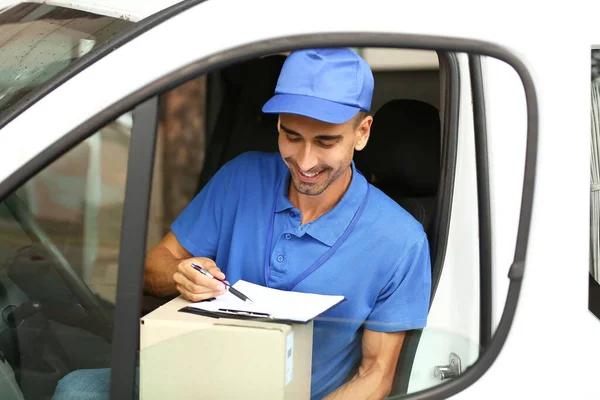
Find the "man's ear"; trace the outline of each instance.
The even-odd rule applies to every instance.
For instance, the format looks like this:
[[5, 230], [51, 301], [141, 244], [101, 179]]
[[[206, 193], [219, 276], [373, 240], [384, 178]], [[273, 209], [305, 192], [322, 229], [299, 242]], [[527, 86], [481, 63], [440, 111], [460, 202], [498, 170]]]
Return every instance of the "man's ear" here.
[[367, 143], [370, 136], [370, 132], [373, 120], [373, 116], [366, 116], [359, 125], [356, 131], [357, 139], [354, 149], [357, 151], [363, 150]]

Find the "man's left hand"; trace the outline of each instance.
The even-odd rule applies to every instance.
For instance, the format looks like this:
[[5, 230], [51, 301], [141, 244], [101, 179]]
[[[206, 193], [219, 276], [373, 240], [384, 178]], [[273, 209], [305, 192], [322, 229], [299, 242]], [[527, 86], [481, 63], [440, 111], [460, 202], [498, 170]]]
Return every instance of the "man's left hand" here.
[[326, 397], [325, 400], [353, 399], [378, 400], [383, 399], [389, 395], [391, 391], [398, 359], [403, 343], [405, 336], [405, 332], [379, 332], [365, 329], [362, 342], [362, 361], [357, 374], [352, 380], [348, 382]]

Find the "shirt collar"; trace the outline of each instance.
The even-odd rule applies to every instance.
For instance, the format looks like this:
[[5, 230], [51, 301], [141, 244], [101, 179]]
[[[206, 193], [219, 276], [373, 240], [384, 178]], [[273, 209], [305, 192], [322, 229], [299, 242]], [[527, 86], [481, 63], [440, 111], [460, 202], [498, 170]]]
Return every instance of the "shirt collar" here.
[[279, 188], [276, 194], [277, 198], [276, 197], [275, 211], [279, 212], [294, 208], [289, 199], [288, 195], [290, 176], [289, 170], [286, 165], [285, 171], [282, 177], [280, 177], [280, 181], [278, 185]]
[[[332, 246], [340, 236], [344, 233], [362, 202], [366, 194], [368, 182], [361, 173], [357, 170], [353, 160], [351, 164], [352, 172], [352, 176], [350, 184], [348, 188], [340, 200], [334, 207], [314, 221], [310, 223], [306, 231], [307, 234], [327, 245]], [[277, 195], [275, 210], [276, 212], [285, 211], [294, 207], [289, 200], [288, 195], [290, 173], [286, 167], [286, 172], [282, 178]]]

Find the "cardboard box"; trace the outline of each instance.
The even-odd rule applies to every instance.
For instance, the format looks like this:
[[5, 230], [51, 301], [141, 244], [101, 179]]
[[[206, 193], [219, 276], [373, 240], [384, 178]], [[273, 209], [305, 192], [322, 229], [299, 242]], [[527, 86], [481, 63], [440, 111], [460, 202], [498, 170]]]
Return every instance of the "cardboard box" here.
[[177, 311], [189, 304], [184, 298], [179, 297], [143, 317], [140, 321], [140, 396], [141, 400], [160, 399], [253, 399], [302, 400], [310, 398], [313, 327], [313, 321], [306, 324], [294, 324], [223, 318], [213, 318]]

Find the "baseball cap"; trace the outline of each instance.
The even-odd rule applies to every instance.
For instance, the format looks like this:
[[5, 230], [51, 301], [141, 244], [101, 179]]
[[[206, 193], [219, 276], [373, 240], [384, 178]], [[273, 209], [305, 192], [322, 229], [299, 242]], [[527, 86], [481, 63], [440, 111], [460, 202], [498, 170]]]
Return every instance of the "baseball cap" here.
[[322, 49], [310, 49], [293, 51], [287, 58], [282, 67], [275, 90], [275, 95], [265, 103], [262, 109], [264, 113], [282, 113], [297, 114], [330, 123], [339, 124], [347, 122], [361, 110], [370, 112], [374, 83], [373, 73], [367, 63], [354, 51], [348, 48], [326, 48]]

